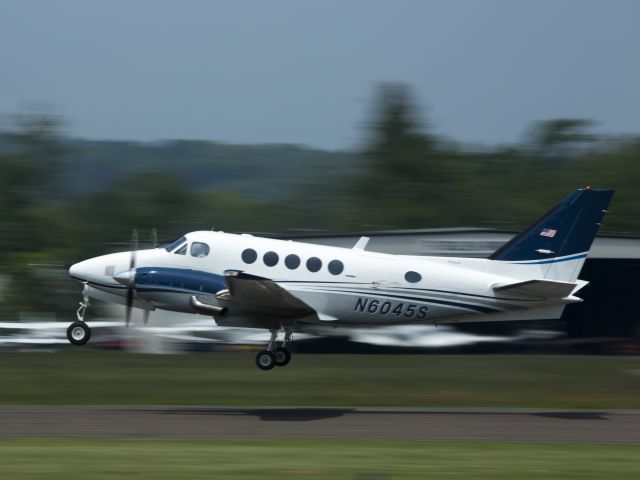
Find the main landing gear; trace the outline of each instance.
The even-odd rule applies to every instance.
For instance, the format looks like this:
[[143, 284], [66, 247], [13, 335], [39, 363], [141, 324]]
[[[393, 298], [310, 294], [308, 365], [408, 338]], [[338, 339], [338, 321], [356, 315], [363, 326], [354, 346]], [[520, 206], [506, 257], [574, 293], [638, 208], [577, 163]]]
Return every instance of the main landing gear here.
[[285, 336], [281, 346], [277, 346], [277, 341], [278, 329], [274, 329], [270, 330], [271, 336], [269, 343], [266, 350], [260, 351], [256, 356], [256, 365], [263, 370], [269, 370], [276, 366], [285, 366], [290, 362], [291, 358], [290, 348], [293, 329], [289, 327], [285, 327]]
[[73, 322], [68, 328], [66, 334], [67, 334], [67, 338], [72, 345], [83, 345], [87, 343], [91, 336], [91, 331], [88, 325], [85, 323], [84, 318], [86, 310], [89, 305], [89, 298], [85, 295], [83, 298], [77, 311], [77, 321]]

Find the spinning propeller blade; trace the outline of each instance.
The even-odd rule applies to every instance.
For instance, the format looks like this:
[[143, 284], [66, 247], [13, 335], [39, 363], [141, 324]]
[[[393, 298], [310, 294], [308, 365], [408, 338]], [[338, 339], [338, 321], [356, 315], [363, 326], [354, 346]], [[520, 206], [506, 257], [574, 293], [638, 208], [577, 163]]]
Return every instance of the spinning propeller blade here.
[[138, 234], [135, 228], [132, 233], [132, 247], [130, 260], [129, 271], [133, 273], [133, 277], [127, 286], [127, 293], [126, 316], [126, 326], [130, 325], [132, 307], [135, 293], [135, 279], [136, 257], [136, 253], [138, 249]]
[[150, 240], [151, 244], [151, 248], [155, 248], [158, 246], [158, 242], [157, 229], [154, 227], [151, 231]]

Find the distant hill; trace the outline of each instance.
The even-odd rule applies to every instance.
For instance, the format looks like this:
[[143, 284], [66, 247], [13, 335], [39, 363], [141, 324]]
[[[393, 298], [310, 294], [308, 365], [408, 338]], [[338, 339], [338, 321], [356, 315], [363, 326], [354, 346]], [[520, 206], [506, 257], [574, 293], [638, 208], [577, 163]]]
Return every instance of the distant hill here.
[[277, 144], [255, 145], [235, 145], [201, 141], [176, 140], [153, 143], [109, 141], [69, 140], [65, 144], [65, 150], [59, 192], [64, 195], [105, 189], [133, 174], [146, 172], [165, 173], [182, 179], [186, 186], [197, 189], [238, 193], [261, 199], [280, 199], [307, 179], [351, 174], [357, 171], [362, 161], [355, 153], [324, 151], [295, 145]]

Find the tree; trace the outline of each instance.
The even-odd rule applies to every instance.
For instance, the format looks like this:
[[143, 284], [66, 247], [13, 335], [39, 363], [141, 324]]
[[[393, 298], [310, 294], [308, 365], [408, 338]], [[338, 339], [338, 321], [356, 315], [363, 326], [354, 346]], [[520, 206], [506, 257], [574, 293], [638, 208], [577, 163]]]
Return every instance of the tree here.
[[539, 122], [534, 125], [530, 134], [530, 141], [537, 153], [545, 156], [558, 155], [565, 155], [573, 153], [580, 153], [584, 147], [595, 140], [595, 136], [585, 130], [594, 126], [594, 121], [583, 119], [555, 119], [551, 120]]
[[433, 214], [433, 203], [448, 177], [441, 153], [437, 149], [436, 138], [426, 131], [427, 123], [421, 120], [418, 107], [410, 90], [403, 84], [383, 84], [378, 87], [372, 119], [368, 122], [368, 137], [363, 153], [365, 160], [365, 171], [359, 175], [354, 184], [353, 190], [357, 199], [361, 202], [360, 211], [361, 219], [370, 224], [380, 226], [405, 226], [419, 222], [425, 225]]
[[59, 118], [47, 112], [28, 112], [13, 116], [10, 122], [0, 133], [0, 204], [2, 208], [0, 219], [0, 275], [4, 275], [8, 283], [4, 292], [5, 300], [2, 304], [2, 309], [5, 313], [23, 309], [34, 310], [56, 301], [57, 295], [34, 295], [43, 285], [41, 272], [31, 265], [39, 263], [49, 263], [55, 249], [65, 243], [62, 239], [67, 228], [64, 218], [64, 210], [54, 202], [49, 201], [46, 194], [59, 170], [59, 158], [63, 151], [60, 133], [61, 123]]
[[369, 143], [365, 148], [365, 154], [368, 158], [370, 167], [375, 173], [386, 176], [390, 175], [398, 180], [409, 179], [414, 179], [416, 175], [423, 175], [425, 158], [433, 148], [435, 141], [431, 136], [423, 132], [424, 126], [418, 114], [416, 103], [410, 90], [403, 84], [382, 84], [378, 90], [373, 117], [369, 124], [370, 137]]

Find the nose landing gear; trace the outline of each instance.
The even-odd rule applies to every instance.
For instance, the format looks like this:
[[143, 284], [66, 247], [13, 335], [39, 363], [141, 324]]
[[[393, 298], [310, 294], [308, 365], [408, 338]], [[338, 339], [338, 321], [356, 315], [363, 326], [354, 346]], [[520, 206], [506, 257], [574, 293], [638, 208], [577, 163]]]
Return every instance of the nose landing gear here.
[[281, 346], [276, 347], [277, 341], [278, 329], [272, 329], [269, 343], [266, 349], [259, 352], [256, 356], [256, 366], [262, 370], [269, 370], [276, 366], [285, 366], [290, 362], [291, 358], [290, 347], [293, 330], [291, 327], [285, 327], [285, 336]]
[[84, 320], [85, 312], [89, 305], [89, 300], [88, 296], [84, 295], [77, 312], [77, 321], [73, 322], [67, 329], [67, 338], [72, 345], [83, 345], [87, 343], [91, 336], [91, 330]]

